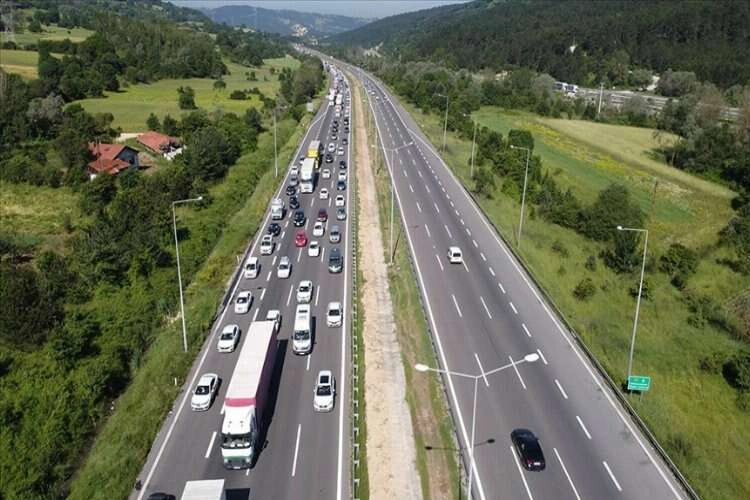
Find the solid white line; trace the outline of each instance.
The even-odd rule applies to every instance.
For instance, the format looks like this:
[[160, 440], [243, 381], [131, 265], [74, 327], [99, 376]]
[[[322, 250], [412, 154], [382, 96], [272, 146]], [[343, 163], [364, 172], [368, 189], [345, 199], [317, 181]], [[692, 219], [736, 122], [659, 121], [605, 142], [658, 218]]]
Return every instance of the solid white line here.
[[509, 358], [514, 369], [524, 390], [526, 390], [526, 386], [521, 376], [516, 364], [513, 360], [511, 356], [509, 356]]
[[531, 338], [531, 334], [527, 327], [526, 327], [525, 323], [522, 323], [522, 328], [528, 337]]
[[431, 238], [431, 234], [429, 228], [427, 224], [424, 225], [424, 226], [428, 236], [429, 237]]
[[298, 458], [299, 446], [301, 431], [301, 424], [298, 424], [298, 430], [296, 440], [295, 450], [293, 462], [293, 466], [291, 474], [292, 477], [294, 477], [296, 473], [297, 459]]
[[485, 255], [481, 252], [480, 251], [480, 256], [482, 259], [482, 260], [486, 262], [487, 260]]
[[510, 449], [514, 462], [516, 465], [524, 485], [528, 496], [530, 500], [533, 500], [533, 498], [519, 462], [518, 458], [511, 444]]
[[453, 239], [452, 238], [452, 235], [447, 225], [444, 224], [444, 227], [446, 231], [448, 234], [449, 238]]
[[436, 254], [435, 256], [438, 263], [441, 269], [441, 271], [444, 271], [444, 267], [438, 255]]
[[513, 301], [509, 301], [509, 304], [511, 308], [515, 314], [518, 314], [518, 312], [513, 303], [511, 302]]
[[414, 190], [412, 185], [410, 183], [409, 188], [412, 194], [413, 192], [414, 194]]
[[462, 317], [462, 314], [456, 299], [455, 296], [456, 295], [451, 294], [455, 307], [458, 313], [459, 317]]
[[557, 386], [559, 390], [565, 399], [568, 399], [568, 397], [562, 386], [558, 380], [556, 379], [555, 378], [555, 383]]
[[492, 267], [489, 267], [489, 271], [492, 276], [494, 277], [495, 275], [495, 273]]
[[561, 458], [561, 457], [556, 448], [553, 447], [553, 450], [557, 458], [560, 463], [565, 474], [574, 493], [577, 500], [581, 500], [580, 495], [579, 495], [575, 486]]
[[261, 293], [260, 300], [261, 301], [262, 301], [265, 295], [267, 289], [265, 288], [264, 287]]
[[480, 296], [480, 299], [485, 310], [487, 315], [488, 315], [489, 319], [492, 319], [492, 316], [482, 296]]
[[435, 202], [433, 204], [435, 208], [437, 213], [441, 213], [440, 212], [439, 208]]
[[289, 307], [293, 291], [294, 287], [294, 285], [290, 285], [290, 287], [288, 297], [286, 302], [286, 306]]
[[592, 438], [590, 434], [587, 429], [582, 420], [579, 416], [576, 416], [576, 418], [578, 422], [585, 434], [588, 439], [591, 440]]
[[421, 207], [419, 203], [419, 202], [415, 202], [418, 210], [421, 214], [422, 211]]
[[506, 292], [502, 284], [500, 283], [498, 283], [498, 285], [501, 290], [504, 295]]
[[613, 482], [618, 490], [618, 491], [622, 492], [622, 489], [619, 483], [614, 475], [611, 470], [606, 461], [602, 462], [610, 477]]
[[257, 317], [259, 312], [259, 308], [256, 308], [254, 314], [253, 313], [253, 317], [252, 321], [255, 321]]
[[542, 349], [537, 349], [537, 351], [540, 356], [540, 357], [545, 365], [548, 365], [548, 363], [541, 350]]
[[206, 451], [205, 456], [204, 458], [208, 459], [210, 455], [213, 446], [217, 433], [217, 431], [213, 431], [208, 447]]

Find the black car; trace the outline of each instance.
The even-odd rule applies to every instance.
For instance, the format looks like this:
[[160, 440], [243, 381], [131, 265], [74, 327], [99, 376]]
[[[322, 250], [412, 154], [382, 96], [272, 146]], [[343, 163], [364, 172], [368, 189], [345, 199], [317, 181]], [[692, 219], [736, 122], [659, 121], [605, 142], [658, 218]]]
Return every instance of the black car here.
[[295, 196], [291, 196], [289, 199], [289, 205], [290, 209], [296, 209], [300, 206], [298, 198]]
[[294, 212], [293, 221], [294, 226], [299, 227], [304, 226], [305, 222], [305, 215], [303, 211], [298, 209]]
[[344, 130], [345, 135], [346, 134], [349, 134], [349, 126], [346, 126]]
[[161, 492], [156, 492], [149, 495], [147, 500], [176, 500], [176, 497], [173, 495]]
[[268, 235], [277, 236], [280, 234], [281, 230], [281, 226], [277, 223], [272, 223], [268, 226], [267, 231]]
[[342, 191], [346, 189], [346, 182], [342, 180], [338, 180], [340, 181], [337, 181], [336, 188], [337, 191]]
[[325, 162], [327, 163], [331, 163], [333, 162], [333, 158], [332, 154], [328, 153], [327, 153], [325, 157]]
[[291, 196], [295, 195], [296, 194], [296, 190], [295, 186], [289, 185], [286, 188], [286, 195]]
[[347, 168], [347, 164], [345, 160], [341, 160], [339, 163], [339, 168], [341, 169], [345, 169]]
[[344, 120], [343, 119], [345, 125], [349, 125], [349, 118], [347, 117], [345, 117]]
[[514, 429], [511, 434], [511, 439], [523, 467], [530, 471], [540, 471], [545, 469], [545, 461], [543, 453], [537, 437], [529, 429]]
[[348, 141], [347, 137], [343, 137], [342, 142], [343, 145], [348, 145]]
[[341, 252], [339, 248], [334, 247], [329, 254], [328, 264], [328, 268], [330, 273], [340, 273], [343, 267], [343, 258]]

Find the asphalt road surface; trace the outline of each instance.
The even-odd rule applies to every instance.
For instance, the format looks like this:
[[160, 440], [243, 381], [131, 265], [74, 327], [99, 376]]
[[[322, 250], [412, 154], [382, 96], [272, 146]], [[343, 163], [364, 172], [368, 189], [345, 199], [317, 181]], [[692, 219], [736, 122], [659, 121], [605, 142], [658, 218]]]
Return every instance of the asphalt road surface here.
[[[229, 499], [340, 499], [349, 497], [348, 369], [349, 349], [348, 339], [351, 296], [351, 259], [350, 216], [344, 221], [336, 221], [334, 199], [337, 194], [345, 194], [347, 214], [355, 208], [351, 179], [347, 178], [347, 190], [337, 192], [335, 186], [341, 158], [349, 164], [350, 148], [343, 145], [344, 156], [334, 155], [334, 163], [321, 164], [332, 171], [331, 179], [319, 179], [314, 194], [299, 194], [300, 206], [307, 216], [306, 229], [308, 238], [319, 240], [322, 248], [319, 257], [308, 257], [307, 248], [295, 248], [294, 238], [297, 228], [292, 225], [286, 190], [288, 171], [284, 172], [284, 180], [279, 187], [279, 194], [287, 206], [287, 214], [281, 224], [282, 234], [275, 238], [276, 246], [272, 256], [261, 256], [258, 242], [270, 222], [268, 213], [258, 233], [251, 243], [250, 255], [259, 257], [262, 266], [256, 279], [239, 278], [232, 294], [232, 301], [219, 317], [201, 351], [172, 412], [165, 421], [139, 477], [143, 483], [142, 490], [131, 493], [131, 498], [140, 500], [157, 491], [170, 493], [180, 497], [187, 481], [206, 479], [224, 479]], [[220, 445], [223, 401], [244, 337], [234, 352], [229, 354], [216, 352], [219, 331], [227, 324], [238, 324], [244, 334], [253, 319], [264, 319], [269, 309], [281, 310], [280, 353], [275, 386], [272, 390], [272, 415], [267, 431], [266, 442], [253, 469], [236, 471], [223, 469]], [[296, 289], [300, 280], [313, 280], [314, 347], [311, 355], [299, 356], [292, 353], [291, 336], [296, 305]], [[318, 139], [326, 145], [331, 141], [340, 146], [343, 136], [343, 113], [340, 121], [338, 141], [332, 141], [329, 136], [335, 111], [324, 100], [293, 161], [304, 155], [311, 140]], [[332, 413], [313, 412], [313, 389], [317, 372], [324, 369], [332, 369], [337, 383], [336, 407]], [[217, 373], [222, 380], [218, 395], [209, 411], [193, 412], [190, 408], [190, 394], [202, 373]], [[326, 327], [325, 314], [327, 304], [332, 301], [344, 302], [344, 325], [339, 328]], [[235, 314], [233, 300], [237, 293], [247, 289], [253, 293], [252, 306], [247, 314]], [[328, 254], [333, 246], [341, 248], [345, 266], [340, 275], [328, 272]], [[329, 217], [324, 237], [312, 237], [312, 228], [320, 208], [327, 208]], [[288, 256], [293, 264], [290, 279], [277, 279], [276, 270], [280, 256]], [[328, 229], [335, 224], [339, 225], [342, 235], [341, 242], [335, 245], [328, 242]], [[321, 200], [318, 193], [323, 186], [331, 193], [329, 199]], [[348, 177], [354, 174], [354, 168], [345, 169]]]

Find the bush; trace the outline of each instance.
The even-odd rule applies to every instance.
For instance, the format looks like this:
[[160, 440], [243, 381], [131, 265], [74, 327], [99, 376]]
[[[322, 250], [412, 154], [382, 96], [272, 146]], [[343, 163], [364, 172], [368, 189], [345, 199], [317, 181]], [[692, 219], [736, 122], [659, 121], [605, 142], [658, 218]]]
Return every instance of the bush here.
[[[641, 291], [641, 296], [642, 300], [648, 300], [651, 298], [650, 289], [650, 284], [648, 278], [644, 278], [643, 283]], [[634, 298], [637, 299], [640, 285], [640, 278], [632, 284], [629, 290], [629, 294]]]
[[177, 90], [178, 94], [178, 100], [179, 108], [184, 110], [188, 110], [197, 109], [195, 102], [195, 93], [193, 89], [188, 86], [184, 87], [180, 86]]
[[596, 288], [594, 283], [592, 279], [587, 277], [582, 280], [577, 284], [572, 293], [574, 297], [578, 299], [583, 301], [587, 300], [593, 296], [596, 292]]
[[589, 270], [590, 271], [596, 271], [597, 267], [597, 260], [595, 255], [589, 255], [585, 263], [585, 268]]
[[733, 387], [741, 391], [750, 391], [750, 351], [745, 351], [736, 354], [723, 365], [722, 373], [726, 381]]
[[560, 240], [555, 240], [552, 245], [551, 248], [553, 251], [557, 253], [564, 258], [566, 258], [570, 255], [567, 249], [564, 245]]
[[238, 89], [231, 92], [229, 98], [235, 100], [245, 100], [247, 97], [245, 91], [241, 90]]
[[659, 262], [659, 270], [671, 276], [671, 283], [677, 288], [682, 289], [686, 284], [688, 277], [694, 273], [698, 264], [698, 257], [696, 253], [683, 245], [678, 243], [672, 243], [665, 254], [660, 257]]

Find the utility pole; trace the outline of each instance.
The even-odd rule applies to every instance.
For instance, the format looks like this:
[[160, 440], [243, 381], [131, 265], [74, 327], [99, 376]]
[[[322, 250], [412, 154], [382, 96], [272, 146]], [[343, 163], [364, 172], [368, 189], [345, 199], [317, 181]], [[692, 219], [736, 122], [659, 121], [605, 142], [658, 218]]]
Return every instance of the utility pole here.
[[601, 111], [603, 92], [603, 82], [601, 82], [600, 85], [600, 89], [598, 106], [597, 115], [597, 119], [599, 116]]

